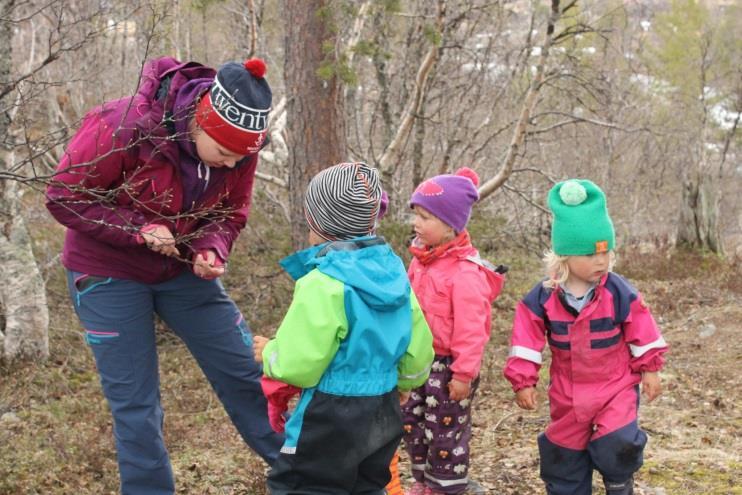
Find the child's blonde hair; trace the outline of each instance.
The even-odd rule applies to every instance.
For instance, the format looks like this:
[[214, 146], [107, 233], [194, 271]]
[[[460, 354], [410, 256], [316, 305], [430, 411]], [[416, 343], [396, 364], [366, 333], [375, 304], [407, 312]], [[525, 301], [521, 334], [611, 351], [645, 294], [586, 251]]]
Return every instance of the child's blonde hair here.
[[[569, 278], [570, 273], [567, 261], [571, 257], [557, 255], [552, 249], [544, 253], [542, 260], [544, 264], [547, 278], [543, 283], [544, 288], [553, 289], [560, 285], [563, 285]], [[612, 249], [609, 253], [609, 262], [608, 271], [612, 271], [616, 258], [615, 253]]]

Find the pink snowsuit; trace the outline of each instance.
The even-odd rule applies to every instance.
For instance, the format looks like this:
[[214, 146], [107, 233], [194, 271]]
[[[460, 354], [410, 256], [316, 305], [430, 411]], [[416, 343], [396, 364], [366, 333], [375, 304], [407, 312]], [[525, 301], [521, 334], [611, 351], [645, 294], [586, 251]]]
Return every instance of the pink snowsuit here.
[[[583, 493], [576, 488], [580, 483], [570, 485], [558, 479], [566, 470], [579, 468], [563, 461], [560, 469], [545, 464], [545, 451], [564, 457], [572, 454], [577, 464], [586, 465], [579, 453], [587, 453], [593, 465], [608, 479], [619, 482], [628, 479], [641, 465], [641, 457], [646, 436], [636, 425], [639, 398], [638, 389], [642, 372], [660, 370], [664, 362], [664, 354], [668, 348], [650, 312], [638, 291], [619, 275], [610, 272], [599, 281], [592, 300], [578, 313], [566, 303], [562, 289], [546, 289], [539, 282], [517, 306], [512, 332], [510, 356], [503, 372], [515, 391], [536, 385], [542, 360], [541, 353], [548, 340], [552, 355], [549, 394], [551, 421], [539, 443], [541, 449], [542, 477], [546, 480], [548, 493]], [[628, 445], [632, 445], [631, 456], [620, 457], [616, 454]]]

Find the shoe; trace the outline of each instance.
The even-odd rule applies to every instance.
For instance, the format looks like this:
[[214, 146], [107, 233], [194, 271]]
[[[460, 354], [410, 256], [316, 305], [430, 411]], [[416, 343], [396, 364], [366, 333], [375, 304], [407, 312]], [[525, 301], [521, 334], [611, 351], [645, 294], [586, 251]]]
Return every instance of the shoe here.
[[604, 484], [606, 491], [606, 495], [633, 495], [634, 492], [633, 487], [633, 476], [626, 481], [621, 483], [605, 481], [604, 479]]
[[409, 489], [405, 491], [405, 495], [426, 495], [428, 489], [423, 483], [416, 481]]
[[487, 492], [483, 486], [477, 482], [471, 479], [469, 479], [466, 489], [462, 494], [469, 495], [486, 495]]

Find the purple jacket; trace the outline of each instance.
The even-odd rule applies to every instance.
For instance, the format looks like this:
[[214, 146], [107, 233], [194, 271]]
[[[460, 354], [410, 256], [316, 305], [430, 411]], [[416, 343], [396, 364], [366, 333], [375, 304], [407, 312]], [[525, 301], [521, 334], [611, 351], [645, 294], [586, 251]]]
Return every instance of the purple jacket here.
[[[58, 166], [54, 182], [47, 188], [47, 208], [58, 221], [68, 227], [61, 261], [66, 268], [88, 274], [135, 280], [146, 283], [158, 283], [174, 277], [189, 264], [153, 252], [136, 240], [139, 229], [150, 222], [168, 226], [176, 238], [183, 241], [178, 246], [182, 258], [190, 260], [193, 253], [212, 248], [225, 262], [235, 240], [247, 221], [258, 155], [250, 155], [233, 169], [212, 169], [208, 186], [190, 206], [184, 204], [184, 179], [181, 164], [193, 160], [178, 142], [173, 117], [186, 118], [200, 93], [194, 92], [192, 101], [183, 109], [181, 89], [194, 87], [194, 82], [214, 80], [215, 70], [196, 63], [181, 63], [172, 58], [166, 57], [150, 61], [144, 68], [137, 95], [105, 103], [90, 111], [85, 117], [80, 128], [71, 140]], [[169, 79], [169, 86], [160, 82]]]

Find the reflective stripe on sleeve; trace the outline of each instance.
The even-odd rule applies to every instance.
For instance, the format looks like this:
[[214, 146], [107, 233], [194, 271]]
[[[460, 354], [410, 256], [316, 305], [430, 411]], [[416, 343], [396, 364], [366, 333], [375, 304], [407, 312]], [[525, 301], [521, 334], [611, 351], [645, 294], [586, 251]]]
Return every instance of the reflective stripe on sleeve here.
[[516, 357], [524, 359], [538, 364], [542, 364], [542, 357], [541, 353], [532, 349], [526, 347], [520, 346], [512, 346], [509, 353], [509, 357]]
[[629, 344], [632, 356], [636, 357], [640, 357], [648, 351], [654, 348], [668, 347], [663, 337], [661, 336], [656, 340], [648, 344], [641, 346], [636, 346], [632, 344]]

